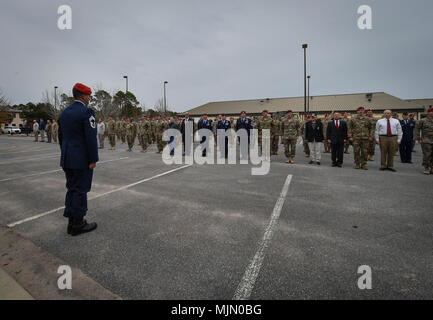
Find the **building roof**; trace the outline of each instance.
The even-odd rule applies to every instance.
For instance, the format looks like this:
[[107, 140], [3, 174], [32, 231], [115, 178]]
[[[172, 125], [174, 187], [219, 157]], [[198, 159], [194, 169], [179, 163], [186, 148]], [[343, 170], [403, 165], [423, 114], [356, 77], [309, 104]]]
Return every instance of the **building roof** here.
[[[359, 106], [363, 106], [367, 109], [380, 110], [390, 109], [399, 110], [423, 111], [422, 105], [417, 102], [411, 102], [404, 100], [383, 92], [375, 92], [371, 93], [364, 93], [314, 96], [310, 97], [309, 101], [310, 105], [309, 110], [313, 112], [347, 111], [356, 110]], [[261, 113], [265, 108], [270, 112], [282, 112], [290, 109], [294, 112], [303, 112], [304, 108], [304, 97], [280, 98], [271, 98], [247, 100], [211, 102], [187, 111], [193, 116], [201, 115], [207, 113], [210, 115], [223, 114], [238, 114], [244, 109], [247, 113], [256, 114]]]
[[410, 103], [417, 104], [427, 109], [433, 106], [433, 98], [429, 99], [427, 98], [425, 99], [407, 99], [406, 101]]

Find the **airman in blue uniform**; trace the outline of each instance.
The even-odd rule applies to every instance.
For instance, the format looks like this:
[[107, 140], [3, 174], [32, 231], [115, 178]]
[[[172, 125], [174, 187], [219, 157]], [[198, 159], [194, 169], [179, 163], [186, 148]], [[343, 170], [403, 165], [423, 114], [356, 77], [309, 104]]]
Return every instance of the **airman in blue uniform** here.
[[403, 120], [400, 120], [401, 128], [402, 126], [403, 135], [401, 143], [399, 147], [401, 162], [404, 163], [412, 163], [412, 152], [414, 136], [414, 131], [416, 124], [414, 120], [410, 120], [407, 112], [403, 112]]
[[60, 164], [65, 173], [67, 193], [66, 194], [64, 216], [69, 219], [67, 232], [73, 236], [92, 231], [97, 227], [96, 223], [88, 223], [83, 219], [87, 211], [87, 194], [91, 189], [93, 170], [98, 160], [98, 151], [96, 122], [93, 110], [87, 107], [90, 99], [91, 89], [83, 84], [77, 83], [73, 88], [74, 103], [62, 111], [58, 120], [59, 128], [58, 134], [61, 151], [61, 159]]

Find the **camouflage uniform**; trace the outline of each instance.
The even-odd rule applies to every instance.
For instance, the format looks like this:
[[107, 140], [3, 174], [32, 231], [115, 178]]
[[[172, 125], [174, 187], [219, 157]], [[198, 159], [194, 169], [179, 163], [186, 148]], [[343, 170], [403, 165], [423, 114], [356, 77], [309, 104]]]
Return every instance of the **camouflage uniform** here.
[[139, 142], [142, 148], [142, 152], [148, 151], [147, 150], [147, 149], [150, 143], [149, 139], [150, 129], [150, 122], [146, 120], [140, 122], [139, 131]]
[[[348, 150], [350, 145], [350, 141], [348, 138], [344, 144], [344, 153], [349, 154], [349, 151]], [[343, 121], [344, 121], [348, 124], [350, 120], [348, 117], [343, 117]]]
[[47, 134], [47, 143], [51, 143], [52, 139], [52, 125], [50, 120], [47, 120], [47, 124], [45, 130]]
[[356, 117], [351, 119], [348, 123], [348, 139], [353, 138], [353, 144], [355, 164], [357, 169], [361, 166], [365, 170], [366, 166], [369, 149], [369, 144], [374, 138], [374, 134], [375, 130], [372, 126], [372, 122], [368, 117], [362, 116], [357, 115]]
[[280, 133], [283, 138], [285, 147], [285, 156], [289, 160], [285, 162], [292, 163], [296, 153], [296, 148], [297, 138], [300, 134], [300, 125], [299, 121], [293, 118], [289, 119], [285, 118], [281, 123], [281, 133]]
[[160, 120], [156, 122], [155, 127], [155, 133], [158, 151], [158, 153], [162, 153], [164, 147], [167, 143], [167, 142], [162, 140], [162, 136], [167, 127], [167, 125], [166, 121], [162, 120]]
[[120, 124], [120, 134], [122, 142], [123, 143], [127, 142], [126, 141], [127, 131], [127, 122], [123, 120], [122, 120]]
[[134, 146], [135, 134], [135, 127], [134, 123], [129, 123], [125, 122], [126, 126], [125, 130], [126, 132], [126, 137], [128, 145], [128, 151], [132, 152], [133, 144]]
[[111, 147], [110, 150], [114, 150], [116, 141], [117, 123], [113, 120], [112, 119], [108, 121], [107, 125], [107, 129], [106, 131], [108, 135], [109, 141]]
[[427, 117], [418, 121], [415, 130], [415, 139], [422, 142], [422, 146], [421, 144], [423, 155], [423, 165], [425, 170], [424, 173], [429, 175], [429, 173], [433, 174], [433, 118]]
[[[330, 122], [330, 120], [327, 120], [325, 117], [322, 121], [323, 129], [323, 136], [326, 137], [327, 135], [327, 127]], [[331, 153], [330, 144], [326, 138], [324, 141], [324, 153]]]
[[[369, 142], [368, 155], [368, 159], [369, 161], [373, 161], [373, 157], [375, 154], [376, 142], [374, 140]], [[375, 130], [377, 121], [379, 120], [373, 117], [369, 117], [370, 120], [372, 124], [372, 128], [374, 132]]]
[[58, 131], [58, 124], [55, 120], [52, 125], [52, 132], [53, 142], [56, 143], [57, 143]]
[[121, 139], [121, 127], [122, 125], [120, 120], [117, 120], [115, 123], [116, 127], [115, 128], [117, 139], [118, 140], [120, 141]]
[[277, 155], [278, 153], [278, 147], [281, 129], [281, 122], [278, 120], [274, 119], [272, 120], [271, 139], [271, 155]]
[[273, 123], [273, 121], [271, 117], [270, 116], [266, 117], [267, 118], [262, 117], [258, 120], [256, 129], [258, 130], [258, 143], [260, 148], [262, 145], [262, 130], [264, 129], [268, 129], [270, 130], [270, 134], [272, 133]]
[[306, 157], [310, 157], [310, 151], [307, 139], [305, 137], [305, 129], [307, 121], [304, 121], [301, 126], [300, 131], [300, 135], [302, 136], [304, 152], [306, 155]]
[[150, 136], [151, 140], [151, 144], [157, 143], [156, 142], [156, 121], [152, 119], [150, 122], [151, 132]]

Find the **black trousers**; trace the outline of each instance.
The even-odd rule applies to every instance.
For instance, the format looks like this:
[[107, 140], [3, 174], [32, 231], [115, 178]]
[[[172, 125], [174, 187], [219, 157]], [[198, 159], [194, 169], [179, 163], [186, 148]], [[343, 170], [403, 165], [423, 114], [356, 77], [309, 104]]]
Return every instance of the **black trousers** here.
[[91, 189], [92, 180], [93, 174], [93, 170], [87, 169], [73, 169], [63, 168], [66, 178], [66, 185], [67, 191], [65, 200], [65, 204], [64, 217], [79, 218], [85, 216], [87, 211], [87, 194]]
[[343, 164], [344, 144], [346, 144], [342, 141], [337, 141], [339, 142], [331, 142], [331, 156], [333, 164], [337, 164], [341, 165]]
[[399, 150], [400, 154], [401, 162], [410, 162], [412, 161], [412, 157], [413, 141], [411, 140], [408, 141], [402, 140], [400, 145], [399, 146]]

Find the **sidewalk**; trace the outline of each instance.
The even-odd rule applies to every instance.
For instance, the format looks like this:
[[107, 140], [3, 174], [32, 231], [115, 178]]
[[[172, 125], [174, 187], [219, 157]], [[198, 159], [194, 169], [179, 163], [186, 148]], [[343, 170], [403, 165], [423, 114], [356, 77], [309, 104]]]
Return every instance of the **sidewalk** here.
[[0, 267], [0, 300], [33, 300], [33, 297], [23, 288], [11, 277]]

